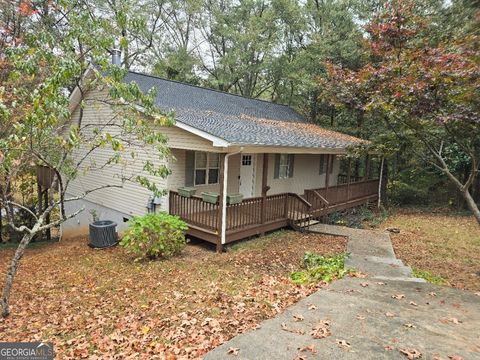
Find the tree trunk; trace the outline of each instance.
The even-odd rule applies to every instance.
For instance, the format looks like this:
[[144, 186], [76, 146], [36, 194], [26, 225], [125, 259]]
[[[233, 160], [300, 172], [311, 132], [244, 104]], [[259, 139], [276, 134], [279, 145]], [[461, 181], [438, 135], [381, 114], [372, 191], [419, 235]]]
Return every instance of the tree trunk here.
[[471, 210], [479, 225], [480, 225], [480, 211], [478, 207], [470, 193], [468, 189], [464, 190], [466, 191], [461, 191], [462, 194], [466, 202], [466, 204], [470, 210]]
[[480, 225], [480, 211], [471, 194], [468, 187], [465, 187], [449, 170], [446, 165], [442, 158], [439, 159], [442, 160], [444, 168], [442, 169], [447, 176], [456, 186], [462, 195], [466, 202], [467, 207], [471, 210], [473, 214], [479, 225]]
[[3, 211], [2, 203], [0, 203], [0, 243], [3, 243], [3, 224], [2, 209]]
[[318, 112], [318, 90], [314, 89], [310, 94], [311, 98], [310, 101], [310, 120], [312, 123], [316, 123]]
[[477, 176], [477, 177], [472, 188], [472, 196], [474, 200], [476, 203], [480, 203], [480, 176]]
[[2, 316], [7, 317], [10, 313], [9, 304], [9, 300], [14, 278], [19, 264], [22, 257], [27, 246], [31, 240], [33, 236], [31, 233], [26, 233], [23, 237], [17, 249], [9, 267], [5, 277], [5, 281], [2, 294], [2, 298], [0, 300], [2, 311]]

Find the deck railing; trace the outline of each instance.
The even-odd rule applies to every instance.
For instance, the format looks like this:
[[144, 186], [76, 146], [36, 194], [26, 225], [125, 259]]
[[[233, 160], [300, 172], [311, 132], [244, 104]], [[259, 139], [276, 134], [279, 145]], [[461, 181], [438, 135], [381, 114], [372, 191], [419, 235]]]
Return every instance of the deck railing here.
[[[313, 208], [317, 209], [325, 207], [330, 207], [359, 200], [364, 198], [377, 196], [378, 192], [378, 187], [379, 179], [370, 180], [338, 185], [327, 188], [322, 188], [305, 190], [305, 198], [312, 203]], [[327, 201], [328, 205], [325, 204], [320, 198], [320, 197]]]
[[231, 204], [227, 205], [227, 212], [226, 216], [227, 220], [227, 230], [237, 229], [254, 225], [258, 223], [261, 217], [262, 207], [262, 197], [256, 197], [254, 198], [248, 198], [237, 204]]
[[188, 198], [180, 195], [174, 191], [170, 191], [169, 202], [169, 213], [175, 215], [179, 216], [189, 224], [217, 232], [219, 221], [219, 205], [210, 203], [203, 201], [201, 197], [193, 196]]
[[[353, 206], [363, 200], [373, 199], [377, 195], [378, 187], [378, 180], [369, 180], [354, 183], [337, 185], [327, 188], [307, 189], [303, 196], [293, 193], [285, 193], [245, 199], [240, 203], [227, 205], [227, 231], [240, 231], [245, 228], [250, 228], [272, 222], [285, 220], [300, 226], [306, 226], [312, 217], [325, 215], [330, 211], [335, 211], [340, 206], [349, 207], [349, 203]], [[201, 197], [193, 196], [189, 198], [180, 196], [176, 191], [170, 191], [169, 205], [171, 214], [178, 215], [191, 225], [219, 234], [220, 214], [220, 203], [213, 204], [203, 201]]]
[[[348, 183], [348, 175], [344, 174], [339, 174], [337, 177], [337, 184], [339, 185]], [[363, 177], [360, 176], [350, 175], [350, 183], [359, 182], [363, 180]]]

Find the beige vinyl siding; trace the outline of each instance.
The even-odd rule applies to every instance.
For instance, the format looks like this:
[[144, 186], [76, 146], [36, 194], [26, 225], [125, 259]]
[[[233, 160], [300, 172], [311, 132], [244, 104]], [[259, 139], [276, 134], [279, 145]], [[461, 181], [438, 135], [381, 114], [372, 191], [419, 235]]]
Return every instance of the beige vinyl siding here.
[[[171, 170], [172, 174], [168, 176], [167, 181], [168, 189], [176, 191], [180, 187], [185, 186], [185, 172], [186, 150], [180, 149], [172, 149], [171, 152], [174, 158], [169, 163], [169, 167]], [[227, 191], [230, 193], [234, 193], [238, 192], [239, 186], [239, 180], [238, 180], [240, 168], [240, 154], [232, 155], [229, 159], [229, 168], [227, 186]], [[202, 192], [206, 191], [219, 192], [219, 184], [213, 184], [209, 185], [199, 185], [195, 186], [198, 196]]]
[[[268, 163], [268, 179], [267, 183], [270, 188], [267, 194], [270, 195], [287, 192], [293, 192], [299, 194], [303, 194], [305, 189], [321, 188], [325, 186], [325, 174], [321, 175], [319, 173], [320, 155], [314, 154], [295, 154], [294, 165], [294, 172], [292, 178], [282, 179], [274, 179], [275, 154], [269, 154]], [[255, 188], [255, 195], [260, 197], [261, 191], [263, 164], [263, 154], [259, 154], [257, 158], [257, 174]], [[330, 175], [329, 182], [331, 186], [336, 185], [338, 176], [340, 163], [338, 158], [334, 158], [333, 171]]]
[[218, 148], [213, 147], [211, 141], [202, 138], [177, 127], [174, 126], [170, 127], [161, 127], [160, 131], [168, 138], [168, 144], [169, 148], [184, 149], [202, 151], [218, 152]]
[[[123, 158], [128, 159], [127, 166], [113, 165], [100, 169], [95, 169], [84, 173], [85, 168], [93, 164], [98, 167], [106, 162], [114, 154], [111, 149], [103, 148], [95, 150], [79, 171], [80, 175], [69, 185], [68, 194], [78, 196], [89, 190], [108, 185], [121, 185], [119, 174], [129, 177], [134, 177], [140, 174], [146, 176], [161, 189], [167, 189], [167, 180], [146, 174], [142, 169], [146, 160], [151, 160], [156, 166], [167, 163], [167, 159], [160, 159], [154, 148], [148, 147], [130, 146], [125, 149]], [[122, 188], [110, 188], [99, 190], [88, 195], [86, 199], [94, 203], [131, 215], [145, 214], [148, 200], [151, 194], [147, 189], [134, 182], [126, 182]], [[85, 98], [89, 99], [84, 108], [82, 122], [82, 126], [99, 127], [107, 122], [112, 121], [115, 115], [110, 106], [100, 101], [92, 101], [95, 99], [108, 100], [109, 96], [106, 90], [90, 90]], [[160, 131], [168, 138], [168, 147], [185, 148], [206, 151], [210, 151], [214, 149], [210, 142], [186, 131], [175, 127], [161, 127]], [[72, 115], [72, 123], [77, 123], [81, 109], [77, 107]], [[81, 149], [75, 154], [77, 161], [85, 153], [86, 149]], [[130, 156], [132, 150], [138, 155], [134, 160]], [[184, 176], [184, 169], [178, 174], [176, 170], [176, 176]], [[116, 131], [109, 129], [110, 134], [114, 134]]]
[[[143, 166], [146, 160], [151, 160], [156, 166], [167, 163], [165, 159], [161, 159], [154, 149], [150, 147], [143, 147], [136, 145], [129, 145], [122, 153], [122, 157], [127, 161], [126, 165], [110, 165], [102, 167], [114, 153], [112, 149], [107, 147], [94, 150], [80, 168], [79, 175], [69, 186], [68, 193], [74, 196], [79, 196], [85, 192], [102, 186], [113, 185], [120, 186], [122, 183], [118, 176], [123, 176], [134, 179], [138, 175], [148, 176], [149, 180], [155, 182], [158, 187], [162, 189], [166, 187], [166, 179], [151, 176], [143, 171]], [[87, 195], [86, 200], [121, 212], [130, 215], [139, 215], [145, 213], [150, 192], [135, 182], [129, 181], [124, 183], [122, 188], [106, 188]], [[107, 103], [89, 101], [85, 104], [81, 127], [88, 126], [92, 129], [101, 126], [114, 118], [115, 114]], [[108, 99], [108, 94], [104, 91], [93, 90], [88, 93], [87, 99]], [[80, 159], [88, 149], [82, 148], [75, 155], [76, 160]], [[73, 123], [78, 123], [79, 107], [73, 113], [72, 119]], [[120, 130], [110, 128], [108, 132], [114, 135]], [[130, 156], [132, 151], [136, 153], [135, 159]], [[86, 169], [92, 167], [91, 171]]]

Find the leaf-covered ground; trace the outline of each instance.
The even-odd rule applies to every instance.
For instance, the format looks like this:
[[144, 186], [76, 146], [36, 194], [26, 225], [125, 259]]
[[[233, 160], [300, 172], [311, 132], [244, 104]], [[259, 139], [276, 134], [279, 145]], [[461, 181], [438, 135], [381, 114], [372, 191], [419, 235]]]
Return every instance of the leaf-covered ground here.
[[391, 235], [392, 242], [397, 256], [419, 272], [427, 272], [427, 282], [431, 277], [435, 281], [440, 277], [444, 279], [446, 284], [454, 287], [475, 290], [480, 290], [480, 227], [473, 217], [448, 214], [443, 211], [436, 213], [417, 210], [402, 210], [391, 216], [383, 226], [400, 228], [400, 233]]
[[[0, 341], [27, 341], [38, 340], [53, 341], [60, 358], [174, 359], [179, 358], [199, 358], [208, 351], [238, 334], [255, 327], [263, 320], [274, 316], [291, 304], [308, 295], [324, 284], [309, 286], [294, 285], [289, 278], [289, 273], [299, 268], [303, 254], [308, 251], [320, 254], [337, 254], [345, 251], [346, 240], [342, 238], [310, 234], [302, 234], [288, 231], [276, 233], [262, 238], [238, 243], [223, 254], [216, 254], [212, 248], [202, 243], [190, 244], [179, 258], [163, 261], [135, 263], [119, 248], [104, 250], [93, 250], [87, 247], [87, 240], [83, 238], [28, 249], [19, 269], [12, 296], [12, 315], [6, 320], [0, 320]], [[0, 250], [1, 279], [13, 250]]]

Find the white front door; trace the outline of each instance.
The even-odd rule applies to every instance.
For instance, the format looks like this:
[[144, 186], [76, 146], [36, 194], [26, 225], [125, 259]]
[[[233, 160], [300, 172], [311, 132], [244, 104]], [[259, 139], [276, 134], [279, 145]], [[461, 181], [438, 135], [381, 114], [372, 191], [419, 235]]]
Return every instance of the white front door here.
[[254, 197], [254, 190], [255, 168], [255, 154], [241, 154], [240, 161], [240, 170], [239, 191], [245, 198]]

